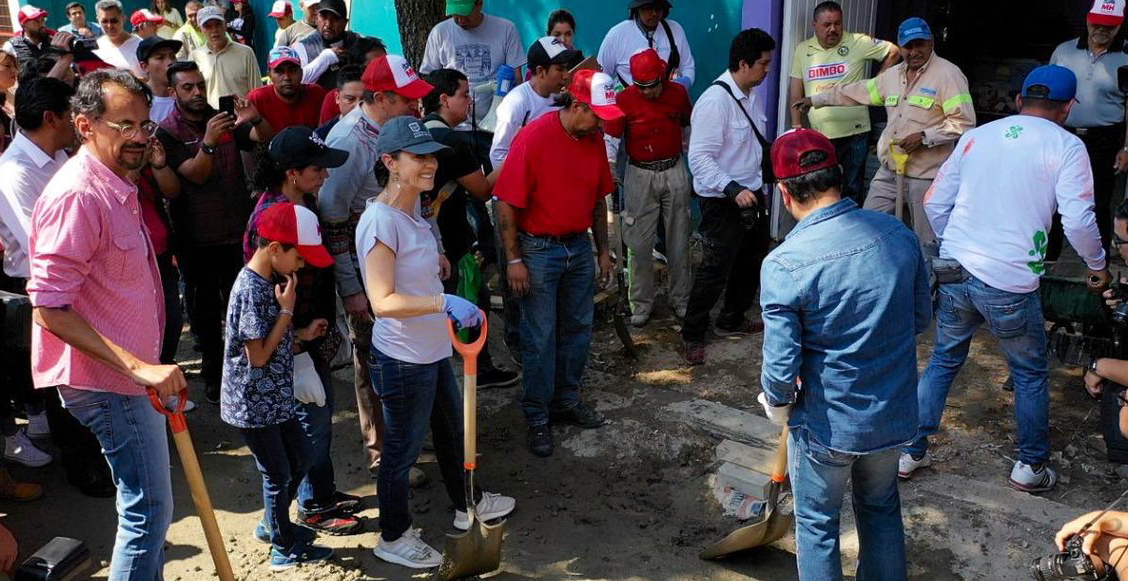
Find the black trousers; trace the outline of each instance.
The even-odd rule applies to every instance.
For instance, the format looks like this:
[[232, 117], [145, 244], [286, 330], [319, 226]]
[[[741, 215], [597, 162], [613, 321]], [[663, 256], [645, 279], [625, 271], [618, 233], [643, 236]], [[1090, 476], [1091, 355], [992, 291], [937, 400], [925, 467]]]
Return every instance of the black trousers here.
[[220, 384], [222, 370], [224, 341], [221, 324], [226, 316], [228, 296], [236, 278], [243, 265], [241, 245], [231, 244], [179, 250], [177, 259], [186, 282], [194, 291], [187, 305], [194, 331], [198, 336], [202, 354], [202, 366], [201, 375], [207, 385]]
[[724, 328], [735, 328], [743, 323], [747, 312], [753, 304], [759, 288], [761, 265], [767, 254], [770, 241], [769, 223], [764, 219], [751, 230], [746, 230], [740, 219], [740, 208], [731, 200], [723, 198], [698, 197], [701, 214], [700, 232], [702, 236], [704, 256], [701, 264], [696, 270], [682, 331], [683, 339], [687, 341], [702, 342], [708, 329], [710, 312], [723, 293], [724, 299], [716, 324]]
[[[1113, 168], [1116, 156], [1123, 146], [1125, 139], [1125, 125], [1123, 123], [1105, 127], [1087, 129], [1083, 134], [1078, 135], [1087, 148], [1094, 180], [1095, 214], [1102, 241], [1102, 247], [1107, 251], [1110, 246], [1113, 228], [1112, 211], [1112, 199], [1116, 176]], [[1058, 260], [1065, 240], [1060, 215], [1055, 213], [1048, 244], [1046, 260]]]

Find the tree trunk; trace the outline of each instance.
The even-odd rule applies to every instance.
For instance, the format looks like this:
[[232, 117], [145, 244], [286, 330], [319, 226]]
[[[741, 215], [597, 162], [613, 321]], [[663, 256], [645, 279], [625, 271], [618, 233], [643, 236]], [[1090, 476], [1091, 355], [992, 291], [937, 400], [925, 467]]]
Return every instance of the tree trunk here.
[[395, 0], [395, 5], [398, 17], [399, 30], [406, 60], [417, 68], [422, 63], [427, 39], [432, 28], [446, 17], [445, 12], [445, 0]]

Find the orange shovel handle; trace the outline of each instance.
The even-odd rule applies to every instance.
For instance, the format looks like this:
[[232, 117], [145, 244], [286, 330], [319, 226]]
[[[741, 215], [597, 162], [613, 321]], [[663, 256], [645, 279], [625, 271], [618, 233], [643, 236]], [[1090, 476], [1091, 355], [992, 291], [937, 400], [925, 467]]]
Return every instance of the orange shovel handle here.
[[452, 321], [448, 318], [446, 321], [449, 337], [455, 350], [462, 356], [464, 363], [463, 362], [465, 374], [476, 376], [477, 372], [477, 357], [485, 345], [488, 338], [488, 323], [484, 313], [483, 314], [478, 339], [470, 343], [464, 343], [460, 341], [456, 332]]
[[187, 426], [183, 411], [188, 399], [188, 392], [187, 388], [182, 389], [178, 395], [178, 403], [175, 410], [170, 410], [165, 407], [164, 403], [154, 388], [148, 388], [147, 393], [151, 403], [156, 410], [167, 417], [169, 422], [170, 428], [174, 434], [187, 430]]

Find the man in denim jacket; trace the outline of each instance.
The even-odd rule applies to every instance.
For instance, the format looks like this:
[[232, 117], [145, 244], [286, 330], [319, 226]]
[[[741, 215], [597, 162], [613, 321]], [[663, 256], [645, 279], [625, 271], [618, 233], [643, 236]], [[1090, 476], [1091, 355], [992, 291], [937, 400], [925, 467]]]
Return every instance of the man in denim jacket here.
[[783, 244], [770, 253], [762, 267], [761, 299], [764, 327], [761, 402], [772, 422], [790, 424], [789, 467], [795, 505], [798, 568], [800, 580], [836, 581], [843, 579], [839, 547], [839, 515], [847, 482], [851, 481], [861, 547], [856, 577], [868, 580], [903, 580], [907, 577], [903, 528], [897, 484], [898, 451], [918, 430], [916, 336], [930, 326], [931, 306], [926, 265], [916, 236], [892, 216], [860, 209], [852, 200], [842, 198], [843, 175], [832, 142], [817, 131], [800, 129], [782, 135], [771, 148], [772, 161], [786, 208], [798, 222]]

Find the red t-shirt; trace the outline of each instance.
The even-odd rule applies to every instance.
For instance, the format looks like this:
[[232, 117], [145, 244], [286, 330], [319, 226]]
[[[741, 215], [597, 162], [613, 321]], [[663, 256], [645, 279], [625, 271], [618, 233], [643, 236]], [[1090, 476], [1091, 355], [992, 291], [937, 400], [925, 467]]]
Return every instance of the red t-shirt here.
[[303, 84], [300, 101], [294, 105], [283, 101], [276, 93], [273, 86], [268, 85], [252, 90], [247, 97], [260, 113], [270, 124], [274, 131], [278, 132], [287, 127], [303, 125], [315, 130], [320, 124], [319, 119], [320, 108], [326, 92], [324, 88], [311, 84]]
[[142, 221], [149, 231], [156, 255], [161, 255], [169, 251], [169, 230], [166, 216], [163, 210], [163, 198], [160, 193], [151, 169], [146, 167], [141, 173], [137, 184], [139, 193], [138, 199], [141, 210]]
[[689, 125], [692, 108], [687, 90], [679, 83], [666, 81], [659, 97], [654, 100], [647, 99], [637, 87], [632, 85], [618, 94], [616, 102], [626, 115], [622, 120], [607, 124], [606, 133], [614, 137], [622, 137], [625, 128], [628, 135], [626, 146], [628, 156], [635, 161], [648, 162], [671, 159], [679, 156], [682, 150], [682, 129]]
[[324, 124], [340, 115], [340, 110], [336, 100], [339, 90], [335, 88], [326, 94], [321, 105], [319, 119], [319, 127]]
[[543, 115], [517, 133], [493, 191], [498, 198], [518, 209], [518, 229], [528, 234], [546, 236], [563, 236], [587, 231], [592, 226], [592, 213], [598, 200], [613, 191], [614, 185], [606, 155], [602, 132], [598, 132], [580, 139], [573, 138], [563, 129], [558, 112]]

